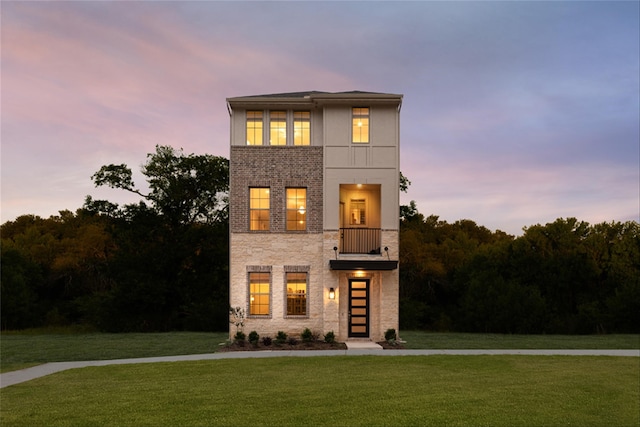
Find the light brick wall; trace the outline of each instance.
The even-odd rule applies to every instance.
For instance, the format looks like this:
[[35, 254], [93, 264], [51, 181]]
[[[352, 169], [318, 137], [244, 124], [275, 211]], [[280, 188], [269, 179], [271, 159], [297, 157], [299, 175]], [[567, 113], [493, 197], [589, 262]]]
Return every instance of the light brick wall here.
[[[234, 249], [230, 264], [230, 306], [235, 307], [244, 307], [248, 314], [249, 307], [248, 284], [248, 266], [271, 266], [271, 315], [267, 317], [248, 316], [244, 328], [245, 333], [255, 330], [262, 336], [274, 337], [278, 331], [283, 331], [291, 335], [299, 336], [306, 327], [315, 332], [325, 334], [323, 323], [325, 298], [328, 291], [323, 285], [323, 273], [324, 265], [322, 255], [322, 234], [297, 234], [293, 235], [281, 233], [258, 234], [246, 233], [232, 233], [230, 244]], [[308, 315], [304, 317], [286, 317], [285, 266], [308, 266]], [[230, 329], [231, 337], [236, 333], [233, 324]]]

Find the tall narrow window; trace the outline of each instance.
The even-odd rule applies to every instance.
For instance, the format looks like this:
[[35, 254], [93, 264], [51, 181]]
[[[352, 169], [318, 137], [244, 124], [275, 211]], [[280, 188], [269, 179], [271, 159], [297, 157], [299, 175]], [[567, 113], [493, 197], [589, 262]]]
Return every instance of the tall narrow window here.
[[269, 188], [250, 188], [250, 230], [269, 231], [270, 215], [270, 196]]
[[294, 145], [299, 146], [303, 146], [310, 145], [310, 112], [306, 111], [299, 112], [294, 112]]
[[306, 194], [306, 188], [286, 188], [286, 229], [289, 231], [306, 230], [306, 215], [307, 211]]
[[302, 316], [307, 315], [307, 273], [301, 272], [302, 273], [291, 272], [286, 273], [287, 299], [287, 315], [298, 315]]
[[249, 275], [249, 315], [270, 315], [270, 273], [256, 272], [251, 272]]
[[369, 143], [369, 108], [353, 108], [352, 113], [352, 143]]
[[365, 199], [351, 199], [350, 204], [350, 225], [366, 225], [366, 218]]
[[270, 114], [270, 145], [286, 145], [286, 112], [282, 111], [272, 111]]
[[263, 141], [263, 115], [262, 111], [246, 111], [247, 117], [246, 130], [247, 138], [247, 145], [262, 145]]

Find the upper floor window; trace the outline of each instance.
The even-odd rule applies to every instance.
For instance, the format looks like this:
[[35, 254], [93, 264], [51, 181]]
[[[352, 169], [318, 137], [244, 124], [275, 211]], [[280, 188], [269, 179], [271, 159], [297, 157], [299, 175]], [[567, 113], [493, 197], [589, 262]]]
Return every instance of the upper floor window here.
[[263, 111], [246, 111], [246, 131], [247, 145], [262, 145], [263, 141]]
[[250, 230], [268, 231], [270, 222], [270, 193], [269, 188], [250, 188]]
[[308, 111], [293, 112], [294, 118], [294, 145], [298, 146], [303, 145], [310, 145], [310, 112]]
[[270, 145], [287, 145], [286, 130], [286, 111], [270, 111]]
[[350, 199], [350, 225], [366, 225], [366, 206], [365, 199]]
[[352, 143], [369, 143], [369, 108], [358, 107], [352, 109]]
[[270, 315], [270, 273], [266, 272], [249, 272], [249, 315]]
[[286, 229], [289, 231], [302, 231], [306, 230], [306, 210], [307, 212], [306, 204], [306, 188], [286, 188]]
[[286, 281], [287, 309], [286, 314], [292, 316], [303, 316], [307, 315], [307, 272], [286, 272]]

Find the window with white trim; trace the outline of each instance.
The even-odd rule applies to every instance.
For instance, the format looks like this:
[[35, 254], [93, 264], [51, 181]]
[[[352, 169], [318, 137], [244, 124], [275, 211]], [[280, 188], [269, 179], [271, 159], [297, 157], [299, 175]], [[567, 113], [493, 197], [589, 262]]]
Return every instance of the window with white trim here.
[[287, 145], [287, 124], [286, 117], [287, 115], [285, 111], [270, 111], [270, 145]]
[[246, 131], [247, 145], [263, 145], [263, 111], [246, 111]]
[[352, 108], [352, 143], [369, 143], [369, 108], [360, 107]]

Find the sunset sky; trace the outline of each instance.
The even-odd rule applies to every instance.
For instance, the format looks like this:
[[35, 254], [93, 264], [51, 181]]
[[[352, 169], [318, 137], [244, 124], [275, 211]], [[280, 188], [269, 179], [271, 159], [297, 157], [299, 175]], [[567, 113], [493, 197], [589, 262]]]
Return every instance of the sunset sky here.
[[90, 176], [104, 164], [126, 163], [133, 169], [136, 185], [145, 188], [139, 167], [157, 144], [182, 148], [188, 153], [229, 156], [229, 118], [225, 100], [229, 97], [312, 90], [334, 92], [355, 90], [404, 94], [401, 116], [401, 170], [413, 183], [400, 202], [416, 201], [419, 212], [451, 222], [468, 218], [481, 225], [519, 235], [523, 227], [571, 216], [589, 222], [638, 220], [640, 197], [640, 3], [636, 1], [480, 2], [21, 2], [1, 1], [2, 70], [1, 79], [1, 223], [25, 214], [48, 216], [81, 207], [86, 195], [123, 204], [138, 200], [119, 190], [93, 187]]

